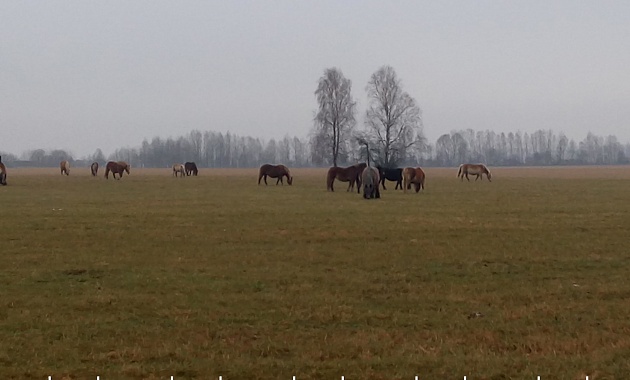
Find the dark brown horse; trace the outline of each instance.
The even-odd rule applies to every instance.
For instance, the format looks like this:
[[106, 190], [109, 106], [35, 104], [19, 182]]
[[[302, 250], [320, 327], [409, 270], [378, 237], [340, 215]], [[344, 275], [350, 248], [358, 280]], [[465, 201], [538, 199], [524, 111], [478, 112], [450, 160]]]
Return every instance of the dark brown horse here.
[[360, 193], [361, 181], [361, 174], [367, 166], [366, 162], [343, 168], [335, 166], [330, 168], [327, 174], [327, 191], [334, 191], [334, 181], [338, 180], [342, 182], [349, 182], [349, 185], [347, 191], [349, 191], [354, 188], [355, 182], [357, 186], [357, 193]]
[[91, 171], [91, 173], [93, 176], [97, 176], [97, 171], [98, 173], [99, 166], [98, 162], [93, 162], [90, 167]]
[[412, 184], [415, 186], [415, 190], [417, 194], [422, 188], [424, 191], [425, 175], [423, 170], [419, 167], [416, 168], [408, 167], [403, 169], [403, 189], [405, 193], [410, 189]]
[[462, 182], [465, 176], [469, 182], [468, 174], [476, 175], [476, 182], [481, 176], [481, 180], [483, 180], [483, 174], [486, 174], [487, 178], [491, 182], [492, 175], [488, 169], [484, 164], [463, 164], [459, 166], [457, 177], [461, 177]]
[[262, 178], [264, 178], [265, 185], [267, 185], [267, 176], [273, 178], [277, 178], [276, 186], [279, 182], [283, 184], [283, 177], [286, 176], [288, 185], [292, 185], [293, 178], [291, 174], [289, 169], [284, 165], [277, 165], [265, 164], [260, 167], [259, 174], [258, 182], [259, 186]]
[[[105, 178], [108, 179], [108, 175], [111, 170], [114, 179], [118, 179], [122, 178], [123, 174], [126, 170], [127, 174], [130, 174], [130, 167], [126, 162], [122, 161], [115, 162], [113, 161], [109, 161], [106, 166], [105, 173]], [[119, 178], [116, 178], [115, 174], [119, 174]]]
[[192, 176], [190, 175], [197, 176], [198, 174], [198, 169], [195, 163], [193, 162], [187, 162], [184, 164], [186, 175], [188, 176]]
[[69, 175], [70, 167], [70, 163], [66, 160], [64, 160], [60, 162], [60, 167], [61, 175], [66, 174], [68, 177]]
[[1, 155], [0, 157], [0, 185], [6, 186], [7, 185], [6, 178], [7, 174], [6, 173], [6, 168], [4, 164], [3, 164], [1, 160]]

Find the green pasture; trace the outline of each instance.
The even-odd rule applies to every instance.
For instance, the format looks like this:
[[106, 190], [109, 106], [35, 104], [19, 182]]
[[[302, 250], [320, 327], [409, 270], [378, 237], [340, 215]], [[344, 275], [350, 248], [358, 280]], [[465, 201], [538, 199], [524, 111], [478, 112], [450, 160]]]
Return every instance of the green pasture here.
[[0, 188], [0, 379], [9, 379], [109, 379], [271, 379], [415, 379], [526, 379], [622, 379], [630, 376], [630, 167], [607, 168], [604, 176], [598, 169], [494, 169], [493, 181], [461, 182], [455, 177], [456, 169], [426, 169], [427, 181], [424, 193], [395, 191], [391, 181], [379, 200], [366, 200], [339, 182], [334, 193], [326, 192], [325, 170], [294, 170], [294, 186], [256, 186], [256, 170], [200, 170], [200, 177], [173, 178], [169, 170], [133, 170], [120, 181], [88, 177], [89, 169], [72, 168], [70, 177], [58, 175], [58, 169], [9, 169], [8, 186]]

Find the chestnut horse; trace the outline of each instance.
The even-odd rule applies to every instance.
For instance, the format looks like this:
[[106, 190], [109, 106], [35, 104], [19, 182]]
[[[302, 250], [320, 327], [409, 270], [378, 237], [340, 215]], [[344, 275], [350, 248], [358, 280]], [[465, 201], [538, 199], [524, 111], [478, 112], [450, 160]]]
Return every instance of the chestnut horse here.
[[260, 167], [259, 171], [258, 184], [259, 186], [262, 178], [267, 186], [267, 176], [273, 178], [277, 178], [276, 186], [279, 182], [283, 184], [283, 179], [286, 175], [288, 185], [292, 185], [293, 178], [289, 170], [286, 166], [281, 164], [277, 165], [265, 164]]
[[91, 173], [93, 176], [97, 176], [97, 171], [98, 173], [99, 166], [98, 162], [93, 162], [90, 167], [91, 171]]
[[402, 176], [403, 174], [403, 189], [405, 194], [409, 188], [410, 190], [412, 183], [415, 187], [416, 194], [422, 189], [424, 190], [425, 174], [421, 167], [416, 168], [408, 167], [403, 169]]
[[[130, 165], [123, 161], [113, 162], [115, 161], [109, 161], [106, 165], [105, 174], [105, 178], [108, 179], [108, 175], [111, 170], [114, 179], [118, 179], [122, 178], [123, 174], [126, 170], [127, 174], [130, 174]], [[116, 178], [115, 174], [119, 174], [119, 178]]]
[[349, 182], [349, 185], [347, 191], [349, 191], [354, 188], [355, 182], [357, 185], [357, 193], [360, 193], [361, 181], [361, 174], [367, 166], [366, 162], [343, 168], [335, 166], [330, 168], [327, 175], [327, 191], [334, 191], [333, 186], [335, 179], [344, 182]]
[[176, 178], [178, 176], [178, 172], [181, 178], [183, 178], [185, 175], [185, 170], [184, 165], [176, 163], [172, 165], [173, 174]]
[[6, 173], [6, 168], [4, 164], [3, 164], [1, 160], [1, 155], [0, 157], [0, 185], [6, 186], [7, 185], [6, 178], [7, 174]]
[[192, 175], [197, 176], [198, 174], [198, 170], [196, 164], [193, 162], [187, 162], [184, 164], [186, 175], [188, 176]]
[[460, 164], [458, 172], [457, 177], [463, 181], [464, 175], [469, 182], [470, 180], [468, 177], [469, 174], [476, 175], [475, 181], [481, 177], [481, 180], [483, 180], [483, 174], [486, 174], [487, 179], [491, 182], [491, 178], [492, 176], [490, 172], [487, 167], [483, 164]]
[[60, 162], [60, 167], [61, 175], [65, 174], [69, 176], [70, 165], [68, 161], [66, 160]]

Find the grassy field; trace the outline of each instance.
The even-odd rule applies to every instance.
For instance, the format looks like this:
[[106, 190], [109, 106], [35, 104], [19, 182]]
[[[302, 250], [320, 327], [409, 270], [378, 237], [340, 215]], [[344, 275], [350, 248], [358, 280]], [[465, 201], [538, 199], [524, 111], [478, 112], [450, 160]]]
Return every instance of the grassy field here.
[[459, 182], [455, 169], [427, 169], [426, 192], [418, 194], [397, 192], [390, 181], [380, 200], [365, 200], [339, 182], [336, 193], [325, 192], [325, 170], [295, 169], [294, 186], [256, 186], [256, 170], [200, 170], [200, 177], [172, 178], [169, 169], [135, 169], [120, 181], [89, 177], [89, 168], [72, 168], [70, 177], [60, 176], [57, 169], [9, 169], [8, 186], [0, 188], [0, 379], [95, 379], [195, 379], [299, 379], [415, 379], [518, 379], [616, 379], [627, 378], [630, 371], [630, 167], [493, 169], [493, 182]]

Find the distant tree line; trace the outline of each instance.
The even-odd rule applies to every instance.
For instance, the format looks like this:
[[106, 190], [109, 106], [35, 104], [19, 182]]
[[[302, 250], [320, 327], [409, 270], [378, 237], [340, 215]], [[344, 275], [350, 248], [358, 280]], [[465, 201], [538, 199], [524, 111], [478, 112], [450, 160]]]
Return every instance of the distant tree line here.
[[[271, 139], [267, 141], [248, 136], [244, 137], [230, 133], [193, 131], [185, 136], [164, 139], [156, 137], [133, 148], [121, 148], [106, 157], [99, 148], [90, 156], [78, 158], [63, 150], [46, 151], [42, 149], [25, 152], [19, 157], [7, 152], [0, 152], [3, 162], [9, 166], [56, 167], [65, 158], [74, 166], [87, 166], [94, 161], [102, 163], [108, 160], [124, 160], [140, 167], [168, 167], [176, 162], [195, 161], [200, 167], [215, 168], [248, 168], [257, 167], [264, 163], [284, 163], [291, 167], [318, 167], [330, 165], [326, 148], [312, 138], [286, 137], [280, 140]], [[492, 166], [588, 165], [630, 164], [630, 143], [621, 144], [615, 136], [601, 137], [589, 132], [583, 140], [578, 142], [549, 130], [539, 130], [532, 133], [496, 133], [492, 131], [474, 131], [470, 129], [442, 134], [435, 143], [426, 143], [405, 151], [399, 165], [444, 166], [456, 166], [463, 162], [482, 162]], [[354, 139], [347, 139], [348, 144], [338, 158], [338, 165], [348, 165], [365, 160], [365, 153]]]
[[368, 155], [360, 141], [368, 142], [371, 156], [375, 163], [387, 167], [412, 166], [455, 166], [465, 162], [478, 162], [493, 166], [507, 166], [629, 164], [630, 144], [621, 144], [615, 136], [601, 137], [589, 132], [584, 140], [576, 142], [562, 133], [557, 134], [550, 130], [538, 130], [532, 133], [511, 132], [506, 134], [492, 131], [455, 130], [440, 136], [434, 144], [429, 143], [423, 134], [422, 113], [415, 99], [403, 90], [402, 82], [392, 67], [384, 65], [372, 75], [366, 87], [368, 106], [364, 114], [364, 129], [358, 129], [356, 123], [357, 104], [352, 95], [352, 82], [337, 68], [326, 68], [314, 92], [318, 104], [309, 138], [284, 136], [281, 140], [271, 139], [266, 141], [258, 138], [227, 133], [194, 130], [184, 136], [164, 139], [156, 136], [150, 142], [145, 139], [139, 147], [118, 149], [107, 157], [98, 149], [92, 155], [75, 160], [70, 153], [60, 150], [46, 151], [39, 149], [23, 153], [21, 159], [9, 153], [0, 153], [7, 165], [44, 167], [57, 166], [61, 160], [68, 160], [75, 166], [89, 166], [92, 161], [103, 163], [108, 160], [124, 160], [136, 167], [170, 167], [173, 163], [196, 162], [198, 166], [210, 168], [248, 168], [257, 167], [264, 163], [282, 163], [292, 167], [344, 166], [364, 161]]

